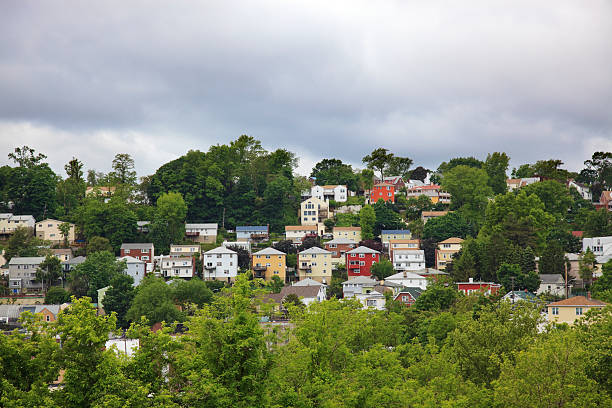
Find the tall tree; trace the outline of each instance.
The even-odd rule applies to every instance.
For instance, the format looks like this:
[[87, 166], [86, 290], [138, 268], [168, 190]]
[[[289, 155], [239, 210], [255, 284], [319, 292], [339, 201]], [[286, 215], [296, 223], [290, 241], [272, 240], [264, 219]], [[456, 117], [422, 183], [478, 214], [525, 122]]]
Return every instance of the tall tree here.
[[97, 290], [110, 285], [111, 281], [119, 274], [123, 272], [126, 268], [126, 263], [121, 261], [117, 261], [113, 254], [106, 251], [91, 253], [84, 262], [78, 265], [71, 271], [70, 282], [73, 289], [78, 285], [80, 291], [84, 285], [87, 289], [85, 294], [97, 302]]
[[507, 190], [506, 178], [507, 180], [507, 171], [510, 158], [506, 154], [505, 152], [495, 152], [488, 155], [483, 167], [487, 173], [489, 180], [489, 185], [495, 194], [505, 194]]
[[484, 163], [480, 160], [473, 157], [459, 157], [451, 159], [447, 162], [443, 162], [438, 166], [437, 172], [443, 175], [447, 172], [458, 166], [466, 166], [481, 169], [479, 168], [483, 168]]
[[379, 172], [381, 180], [385, 175], [389, 175], [389, 170], [391, 166], [393, 170], [406, 170], [407, 172], [406, 164], [408, 164], [408, 169], [413, 160], [405, 158], [406, 159], [398, 158], [384, 148], [377, 148], [368, 155], [364, 156], [362, 160], [364, 164], [366, 164], [368, 168]]
[[129, 321], [126, 316], [135, 295], [135, 290], [133, 286], [134, 281], [131, 276], [123, 274], [116, 274], [110, 282], [110, 287], [105, 293], [103, 302], [105, 314], [109, 314], [113, 312], [116, 313], [117, 319], [117, 324], [120, 328], [127, 329], [129, 326]]
[[413, 160], [409, 158], [405, 157], [400, 157], [394, 156], [390, 161], [387, 171], [389, 175], [401, 176], [403, 179], [407, 180], [410, 178], [411, 174], [410, 168], [413, 162]]
[[113, 172], [110, 173], [111, 178], [117, 183], [124, 185], [132, 186], [136, 184], [136, 172], [133, 167], [135, 167], [133, 158], [129, 154], [123, 153], [118, 153], [113, 160], [112, 163]]
[[373, 239], [374, 235], [373, 233], [376, 220], [376, 214], [374, 210], [371, 206], [367, 205], [360, 210], [359, 216], [361, 231], [361, 238], [364, 240]]
[[183, 242], [185, 232], [185, 223], [187, 212], [187, 207], [180, 193], [172, 192], [168, 193], [164, 193], [158, 198], [155, 212], [154, 219], [151, 225], [150, 236], [155, 246], [160, 248], [160, 252], [167, 252], [171, 244]]
[[42, 283], [43, 291], [52, 286], [54, 282], [58, 280], [61, 275], [62, 268], [60, 260], [56, 257], [51, 255], [47, 255], [45, 259], [39, 266], [36, 271], [36, 281], [40, 282]]
[[428, 173], [430, 173], [430, 171], [425, 168], [421, 166], [417, 167], [411, 171], [409, 179], [419, 180], [423, 182], [424, 182], [427, 177]]
[[596, 258], [592, 251], [588, 247], [586, 252], [581, 254], [579, 261], [579, 274], [581, 278], [585, 283], [586, 286], [590, 286], [593, 279], [593, 275], [596, 263], [597, 263]]
[[41, 162], [47, 158], [47, 156], [41, 153], [35, 154], [35, 149], [33, 149], [28, 146], [24, 146], [22, 147], [16, 147], [13, 153], [9, 153], [8, 157], [21, 167], [30, 168], [38, 166], [43, 163]]
[[479, 225], [484, 221], [484, 215], [488, 200], [493, 194], [492, 188], [488, 185], [488, 178], [487, 174], [484, 170], [477, 168], [463, 165], [459, 165], [444, 173], [441, 187], [451, 194], [451, 208], [456, 209], [463, 213], [467, 220], [471, 220], [474, 224]]
[[359, 190], [359, 176], [355, 174], [350, 164], [344, 164], [341, 160], [333, 158], [331, 159], [324, 159], [317, 163], [312, 170], [310, 177], [315, 179], [317, 185], [336, 185], [334, 184], [347, 185], [348, 190], [355, 191]]
[[182, 322], [185, 318], [184, 313], [178, 310], [173, 301], [173, 296], [171, 288], [161, 279], [151, 276], [145, 278], [141, 283], [126, 317], [133, 321], [140, 321], [142, 315], [146, 318], [149, 325], [153, 325], [160, 322], [172, 323], [176, 321]]

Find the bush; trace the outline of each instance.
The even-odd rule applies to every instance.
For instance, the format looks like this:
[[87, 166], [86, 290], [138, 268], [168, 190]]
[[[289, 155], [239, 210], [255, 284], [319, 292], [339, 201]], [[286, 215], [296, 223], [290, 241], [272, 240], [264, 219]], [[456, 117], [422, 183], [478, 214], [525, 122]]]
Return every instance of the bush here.
[[45, 296], [44, 303], [47, 304], [61, 304], [66, 303], [70, 301], [70, 294], [64, 289], [60, 287], [51, 287], [47, 292]]

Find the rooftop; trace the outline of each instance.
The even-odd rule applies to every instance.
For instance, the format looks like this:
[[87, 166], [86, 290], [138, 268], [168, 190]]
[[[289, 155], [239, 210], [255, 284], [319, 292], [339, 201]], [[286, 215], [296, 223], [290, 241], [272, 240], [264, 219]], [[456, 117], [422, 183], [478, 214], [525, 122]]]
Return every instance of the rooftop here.
[[304, 225], [300, 226], [285, 226], [285, 231], [318, 231], [318, 229], [316, 225]]
[[343, 282], [342, 281], [343, 286], [345, 284], [370, 284], [373, 286], [377, 284], [377, 281], [369, 277], [363, 276], [358, 276]]
[[248, 232], [253, 231], [264, 232], [268, 232], [268, 226], [263, 225], [265, 226], [236, 226], [236, 232]]
[[599, 307], [603, 307], [607, 306], [607, 303], [594, 299], [589, 299], [584, 296], [575, 296], [570, 298], [548, 304], [548, 306], [552, 306], [571, 307], [578, 306]]
[[310, 278], [306, 278], [294, 283], [293, 282], [293, 286], [323, 286], [323, 284], [317, 281]]
[[407, 229], [405, 230], [383, 230], [382, 229], [381, 234], [410, 234], [411, 232], [411, 231]]
[[14, 257], [9, 261], [9, 265], [27, 265], [38, 264], [42, 263], [45, 259], [45, 257]]
[[452, 237], [438, 243], [441, 244], [461, 244], [464, 240], [460, 238], [456, 237]]
[[331, 254], [331, 252], [321, 248], [314, 246], [310, 248], [303, 251], [299, 252], [300, 256], [302, 254]]
[[253, 255], [286, 255], [285, 253], [276, 249], [269, 247], [254, 253]]
[[357, 243], [358, 242], [345, 238], [336, 238], [325, 243], [328, 244], [334, 244], [338, 245], [347, 244], [352, 244], [356, 245]]
[[360, 246], [356, 248], [346, 252], [348, 254], [358, 254], [362, 253], [379, 254], [380, 252], [375, 250], [368, 247], [362, 246]]
[[205, 255], [220, 254], [236, 254], [236, 252], [224, 246], [220, 246], [220, 247], [215, 248], [208, 251], [204, 253]]
[[121, 245], [121, 249], [149, 249], [154, 246], [153, 243], [124, 243]]

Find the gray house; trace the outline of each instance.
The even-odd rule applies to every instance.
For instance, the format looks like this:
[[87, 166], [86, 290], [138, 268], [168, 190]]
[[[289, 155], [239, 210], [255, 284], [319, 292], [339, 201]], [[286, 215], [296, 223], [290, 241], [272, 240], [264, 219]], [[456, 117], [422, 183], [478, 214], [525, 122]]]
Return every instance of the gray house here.
[[[537, 296], [544, 293], [549, 293], [553, 295], [560, 296], [565, 296], [565, 281], [561, 274], [540, 274], [539, 276], [541, 281], [540, 286], [536, 292]], [[571, 285], [568, 285], [568, 288], [571, 288]]]
[[45, 259], [45, 257], [13, 257], [9, 263], [9, 288], [10, 292], [16, 294], [25, 291], [40, 291], [42, 288], [42, 282], [36, 282], [36, 272], [38, 267]]

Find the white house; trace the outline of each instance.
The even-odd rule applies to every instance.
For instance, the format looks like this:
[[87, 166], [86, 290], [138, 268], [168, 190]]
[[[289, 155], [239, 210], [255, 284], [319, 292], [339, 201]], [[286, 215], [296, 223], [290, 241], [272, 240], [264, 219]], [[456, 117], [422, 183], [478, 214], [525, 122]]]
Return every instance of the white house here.
[[283, 287], [280, 292], [283, 299], [290, 294], [294, 294], [307, 306], [314, 302], [321, 302], [326, 300], [326, 290], [324, 285], [319, 284], [318, 286], [316, 285], [305, 284], [301, 285], [295, 284], [296, 285], [287, 286]]
[[170, 256], [173, 257], [194, 256], [200, 253], [201, 249], [200, 244], [188, 245], [180, 245], [170, 244]]
[[185, 223], [185, 234], [187, 238], [192, 240], [196, 242], [205, 243], [212, 243], [216, 242], [217, 233], [218, 229], [218, 224], [214, 223]]
[[192, 278], [195, 272], [195, 268], [194, 259], [191, 257], [171, 257], [161, 256], [160, 263], [160, 270], [163, 277], [168, 278]]
[[608, 259], [612, 258], [612, 236], [603, 237], [583, 238], [583, 253], [590, 249], [596, 257], [598, 263], [605, 263]]
[[348, 194], [347, 185], [328, 185], [320, 186], [316, 185], [311, 188], [309, 195], [308, 192], [303, 193], [303, 196], [308, 197], [316, 197], [324, 201], [331, 200], [338, 202], [346, 202]]
[[592, 194], [589, 187], [580, 183], [579, 183], [572, 179], [569, 179], [567, 185], [568, 183], [568, 188], [572, 187], [576, 188], [579, 193], [583, 199], [590, 201], [592, 201]]
[[311, 225], [291, 226], [287, 225], [289, 226], [285, 226], [285, 234], [286, 240], [290, 240], [295, 244], [301, 243], [304, 238], [308, 235], [312, 235], [314, 236], [318, 235], [319, 229], [317, 225]]
[[146, 263], [142, 261], [131, 256], [118, 257], [117, 260], [126, 262], [127, 268], [124, 273], [132, 277], [134, 281], [133, 286], [138, 286], [141, 282], [145, 275]]
[[238, 254], [234, 251], [223, 246], [220, 246], [204, 253], [203, 260], [203, 278], [206, 280], [220, 280], [230, 282], [235, 280], [238, 272]]
[[14, 215], [11, 213], [0, 213], [0, 235], [6, 235], [14, 233], [15, 230], [20, 227], [30, 228], [34, 229], [36, 222], [32, 215]]
[[366, 294], [371, 292], [377, 284], [379, 282], [369, 277], [363, 276], [359, 276], [348, 280], [342, 283], [343, 291], [343, 297], [346, 298], [353, 297], [357, 294]]
[[390, 276], [385, 279], [385, 282], [390, 282], [402, 285], [406, 287], [417, 287], [424, 290], [428, 286], [428, 279], [413, 272], [403, 271]]
[[228, 241], [224, 241], [221, 246], [228, 247], [235, 247], [243, 249], [250, 253], [251, 253], [251, 242], [249, 241], [236, 241], [232, 242]]
[[541, 274], [539, 275], [541, 283], [536, 293], [538, 295], [545, 293], [549, 293], [558, 296], [565, 296], [565, 281], [561, 274]]
[[393, 260], [392, 260], [394, 268], [396, 271], [419, 270], [425, 268], [425, 259], [424, 250], [412, 249], [406, 250], [395, 250], [392, 252], [393, 256]]

